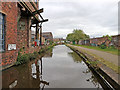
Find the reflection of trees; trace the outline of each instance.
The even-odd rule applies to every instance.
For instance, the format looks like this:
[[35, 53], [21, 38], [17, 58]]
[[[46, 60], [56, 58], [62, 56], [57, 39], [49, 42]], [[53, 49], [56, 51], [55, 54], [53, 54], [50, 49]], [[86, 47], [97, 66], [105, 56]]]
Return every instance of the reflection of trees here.
[[[92, 73], [91, 77], [88, 79], [86, 79], [86, 81], [91, 82], [96, 86], [94, 87], [98, 87], [99, 89], [99, 81], [98, 83], [97, 79], [93, 74], [92, 72], [91, 75]], [[91, 72], [90, 69], [85, 69], [87, 70], [82, 72], [86, 74], [87, 74]]]
[[74, 52], [69, 52], [68, 54], [73, 57], [74, 62], [79, 63], [83, 62], [82, 61], [82, 59]]

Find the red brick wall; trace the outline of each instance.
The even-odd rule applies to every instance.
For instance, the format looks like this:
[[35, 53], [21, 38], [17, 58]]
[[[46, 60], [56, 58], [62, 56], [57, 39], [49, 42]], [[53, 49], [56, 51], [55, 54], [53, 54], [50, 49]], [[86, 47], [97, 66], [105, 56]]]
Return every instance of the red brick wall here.
[[25, 29], [23, 30], [19, 30], [18, 28], [17, 32], [17, 36], [18, 40], [17, 38], [18, 42], [18, 49], [23, 48], [24, 45], [25, 49], [28, 47], [28, 25], [27, 20], [28, 22], [27, 17], [23, 17], [23, 15], [20, 20], [20, 21], [25, 22]]
[[[4, 15], [5, 13], [6, 19], [6, 26], [5, 33], [6, 31], [5, 39], [6, 37], [5, 42], [5, 48], [6, 48], [5, 52], [2, 53], [2, 63], [0, 63], [0, 67], [2, 64], [3, 68], [5, 68], [15, 63], [17, 59], [19, 49], [22, 48], [23, 48], [24, 45], [25, 48], [23, 52], [24, 53], [34, 53], [32, 52], [36, 51], [38, 52], [40, 48], [41, 47], [29, 48], [29, 23], [28, 24], [29, 20], [28, 17], [24, 16], [21, 17], [20, 21], [26, 22], [25, 23], [25, 29], [23, 30], [19, 30], [17, 26], [18, 26], [18, 17], [20, 13], [19, 14], [20, 8], [18, 7], [18, 3], [16, 2], [2, 2], [2, 10], [0, 10], [0, 13], [1, 11]], [[16, 50], [12, 50], [8, 51], [8, 44], [16, 44], [16, 48], [17, 48]], [[0, 7], [1, 9], [1, 5]]]
[[3, 66], [13, 64], [16, 60], [18, 53], [17, 55], [17, 50], [14, 50], [8, 51], [8, 44], [17, 44], [17, 3], [15, 2], [2, 2], [2, 13], [5, 14], [6, 18], [6, 26], [5, 33], [6, 31], [5, 40], [5, 44], [6, 42], [5, 47], [6, 48], [5, 52], [2, 53], [2, 64]]

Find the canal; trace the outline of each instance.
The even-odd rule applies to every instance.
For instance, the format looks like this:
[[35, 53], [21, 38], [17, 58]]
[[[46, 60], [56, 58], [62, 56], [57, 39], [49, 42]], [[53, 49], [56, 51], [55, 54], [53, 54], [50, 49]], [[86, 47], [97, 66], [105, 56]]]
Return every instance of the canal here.
[[43, 56], [43, 57], [37, 60], [34, 60], [26, 64], [25, 64], [18, 66], [12, 67], [2, 72], [2, 84], [3, 88], [97, 88], [97, 89], [101, 88], [101, 86], [95, 77], [92, 73], [87, 66], [78, 55], [69, 48], [64, 45], [57, 45], [59, 46], [55, 46], [52, 50], [47, 51]]

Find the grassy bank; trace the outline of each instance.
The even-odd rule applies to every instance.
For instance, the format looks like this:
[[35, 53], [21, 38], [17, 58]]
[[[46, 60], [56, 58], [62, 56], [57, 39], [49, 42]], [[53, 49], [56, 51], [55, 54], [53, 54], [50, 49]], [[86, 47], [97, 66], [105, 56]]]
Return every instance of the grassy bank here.
[[38, 58], [41, 54], [48, 50], [53, 48], [56, 44], [52, 44], [54, 45], [51, 45], [47, 47], [45, 47], [40, 49], [39, 52], [37, 52], [25, 54], [22, 55], [20, 51], [19, 50], [17, 60], [15, 64], [16, 65], [18, 65], [26, 63], [32, 60], [34, 60]]
[[86, 48], [97, 50], [106, 52], [116, 55], [120, 55], [119, 51], [117, 50], [119, 49], [108, 48], [102, 49], [99, 47], [90, 46], [82, 45], [74, 45], [76, 46], [80, 46]]
[[[78, 50], [79, 52], [82, 52], [86, 57], [89, 58], [89, 61], [88, 62], [90, 64], [94, 66], [98, 66], [98, 67], [101, 67], [101, 62], [103, 64], [115, 71], [115, 72], [120, 74], [120, 66], [118, 66], [106, 60], [105, 60], [102, 58], [88, 51], [85, 51], [85, 50], [80, 50], [77, 47], [73, 47], [74, 46], [66, 45], [72, 48], [72, 49]], [[92, 61], [90, 60], [91, 57], [94, 57], [92, 58]], [[76, 46], [81, 46], [81, 45], [76, 45]], [[89, 55], [91, 55], [89, 56]], [[90, 57], [90, 56], [92, 56]], [[93, 59], [93, 58], [95, 58]], [[96, 59], [94, 60], [94, 59]], [[91, 48], [90, 48], [91, 49]], [[87, 55], [87, 56], [86, 55]], [[97, 61], [96, 61], [97, 60]]]

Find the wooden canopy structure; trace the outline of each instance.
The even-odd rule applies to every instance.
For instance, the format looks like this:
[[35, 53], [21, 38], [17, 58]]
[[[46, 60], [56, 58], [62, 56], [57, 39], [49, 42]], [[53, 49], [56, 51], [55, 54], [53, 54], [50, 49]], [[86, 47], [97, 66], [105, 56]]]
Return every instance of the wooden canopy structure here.
[[[44, 19], [40, 13], [41, 13], [45, 10], [42, 8], [43, 9], [38, 9], [38, 8], [35, 4], [34, 2], [30, 2], [29, 0], [28, 1], [27, 3], [25, 0], [18, 0], [21, 2], [18, 2], [21, 6], [22, 7], [26, 10], [27, 10], [27, 15], [31, 17], [33, 17], [31, 21], [31, 27], [36, 27], [36, 35], [35, 34], [36, 40], [38, 39], [38, 35], [37, 34], [39, 34], [39, 29], [40, 31], [40, 44], [41, 46], [42, 38], [41, 40], [42, 36], [42, 24], [43, 22], [47, 22], [48, 20], [49, 19]], [[35, 26], [32, 25], [36, 24], [35, 25]], [[40, 20], [39, 18], [40, 16]]]

